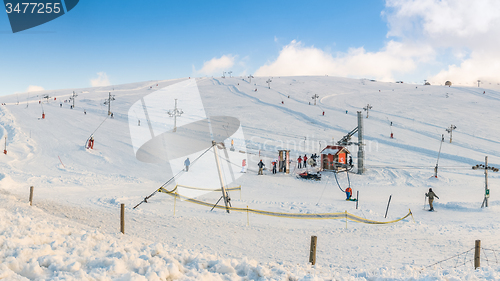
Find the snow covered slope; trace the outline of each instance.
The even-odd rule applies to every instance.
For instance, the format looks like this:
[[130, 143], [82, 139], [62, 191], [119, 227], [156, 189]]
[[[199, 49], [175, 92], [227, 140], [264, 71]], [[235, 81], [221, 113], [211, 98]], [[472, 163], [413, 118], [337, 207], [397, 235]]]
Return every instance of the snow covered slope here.
[[[173, 176], [169, 163], [152, 164], [138, 161], [135, 156], [129, 128], [130, 120], [129, 111], [132, 105], [151, 93], [186, 80], [153, 81], [108, 87], [78, 89], [74, 110], [67, 101], [73, 90], [58, 90], [0, 97], [0, 127], [3, 137], [7, 136], [7, 154], [0, 157], [2, 201], [1, 230], [6, 239], [0, 243], [2, 265], [0, 276], [52, 279], [63, 273], [76, 279], [102, 276], [131, 279], [136, 274], [152, 279], [152, 272], [161, 277], [161, 268], [177, 268], [180, 278], [200, 279], [205, 271], [215, 274], [205, 278], [334, 279], [365, 278], [421, 279], [432, 278], [500, 278], [499, 265], [491, 259], [476, 273], [469, 262], [454, 269], [457, 259], [429, 268], [424, 267], [472, 248], [476, 239], [480, 239], [484, 248], [500, 250], [499, 225], [500, 203], [498, 187], [500, 183], [497, 172], [488, 174], [491, 193], [489, 207], [480, 209], [484, 194], [484, 174], [470, 166], [483, 163], [487, 155], [491, 166], [500, 167], [500, 128], [494, 125], [499, 122], [500, 92], [491, 89], [386, 83], [324, 76], [320, 77], [273, 77], [269, 88], [266, 82], [269, 77], [243, 78], [196, 78], [206, 116], [231, 116], [239, 119], [245, 136], [249, 171], [230, 186], [241, 185], [242, 191], [231, 192], [233, 206], [289, 213], [319, 213], [348, 212], [371, 220], [388, 221], [404, 216], [410, 208], [414, 216], [394, 224], [368, 225], [340, 220], [298, 220], [213, 210], [159, 193], [136, 209], [131, 208]], [[257, 176], [257, 163], [261, 158], [268, 168], [278, 149], [291, 149], [292, 160], [303, 154], [317, 153], [326, 145], [338, 140], [357, 126], [357, 112], [368, 104], [374, 106], [365, 119], [366, 173], [362, 175], [350, 174], [350, 185], [360, 196], [359, 207], [345, 199], [332, 173], [324, 173], [321, 182], [311, 182], [295, 178], [294, 173], [273, 175], [267, 169], [264, 176]], [[20, 256], [13, 250], [33, 249], [32, 242], [15, 242], [29, 232], [41, 247], [59, 241], [67, 241], [68, 247], [42, 251], [35, 260]], [[107, 267], [97, 272], [99, 266], [87, 259], [77, 261], [70, 256], [74, 250], [92, 252], [86, 256], [105, 257], [119, 252], [120, 271]], [[163, 262], [134, 266], [140, 260], [125, 257], [126, 247], [135, 237], [139, 238], [130, 251], [138, 256], [157, 247], [161, 247]], [[438, 195], [434, 214], [424, 210], [424, 194], [431, 187]], [[312, 267], [307, 265], [311, 235], [318, 236], [317, 265]], [[119, 206], [126, 203], [126, 236], [119, 235]], [[96, 247], [75, 246], [84, 236], [99, 240]], [[214, 203], [220, 198], [220, 192], [211, 192], [196, 199]], [[36, 187], [33, 212], [26, 205], [30, 186]], [[103, 103], [109, 92], [116, 96], [110, 107], [114, 118], [107, 118], [108, 107]], [[440, 154], [438, 178], [433, 177], [442, 134], [446, 134]], [[24, 222], [15, 227], [8, 222], [32, 220], [42, 226], [34, 229]], [[85, 143], [92, 133], [95, 139], [94, 150], [85, 149]], [[451, 143], [445, 129], [452, 124], [457, 126]], [[344, 173], [338, 175], [341, 188], [349, 186]], [[48, 257], [57, 256], [63, 260], [48, 273], [51, 264], [57, 263]], [[194, 264], [186, 262], [198, 253], [203, 257]], [[350, 150], [356, 163], [357, 147], [351, 146]], [[384, 218], [390, 194], [392, 198], [388, 215]], [[218, 262], [228, 268], [222, 269], [214, 267]], [[52, 229], [56, 234], [48, 236], [46, 229]], [[316, 106], [311, 97], [319, 95]], [[191, 254], [179, 257], [184, 249]]]

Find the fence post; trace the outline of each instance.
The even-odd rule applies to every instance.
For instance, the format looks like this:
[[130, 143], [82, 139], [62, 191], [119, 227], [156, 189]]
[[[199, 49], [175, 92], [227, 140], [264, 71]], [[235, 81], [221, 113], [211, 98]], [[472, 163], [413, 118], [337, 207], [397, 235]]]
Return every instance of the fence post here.
[[475, 269], [479, 268], [480, 266], [480, 256], [481, 242], [480, 240], [476, 240], [475, 243], [475, 248], [474, 261], [474, 265]]
[[124, 235], [125, 233], [125, 204], [122, 203], [121, 206], [121, 231]]
[[32, 206], [33, 197], [34, 187], [35, 186], [30, 186], [30, 197], [29, 195], [30, 206]]
[[316, 261], [316, 250], [317, 240], [317, 236], [311, 236], [310, 254], [309, 261], [312, 265], [315, 265]]

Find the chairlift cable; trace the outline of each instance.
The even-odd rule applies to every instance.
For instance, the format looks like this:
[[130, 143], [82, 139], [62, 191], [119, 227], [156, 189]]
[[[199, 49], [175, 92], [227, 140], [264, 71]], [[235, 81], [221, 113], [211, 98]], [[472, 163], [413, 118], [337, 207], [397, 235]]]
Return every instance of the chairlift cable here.
[[[155, 195], [159, 190], [159, 189], [164, 187], [168, 185], [172, 181], [180, 174], [186, 171], [183, 169], [176, 174], [158, 188], [151, 194], [143, 199], [143, 201], [142, 201], [136, 205], [133, 209], [135, 209], [140, 205], [145, 202], [147, 202], [147, 198], [148, 199]], [[190, 166], [195, 165], [193, 164], [209, 151], [215, 146], [213, 145], [212, 145], [207, 149], [194, 160], [192, 162]]]

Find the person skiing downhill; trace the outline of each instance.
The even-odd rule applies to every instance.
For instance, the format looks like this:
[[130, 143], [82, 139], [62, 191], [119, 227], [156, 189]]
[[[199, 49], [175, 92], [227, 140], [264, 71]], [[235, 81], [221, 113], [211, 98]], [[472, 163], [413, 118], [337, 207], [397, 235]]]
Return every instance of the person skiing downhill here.
[[298, 167], [299, 169], [302, 168], [302, 159], [300, 155], [297, 160], [298, 164]]
[[262, 158], [258, 164], [257, 164], [259, 168], [258, 175], [263, 175], [263, 169], [265, 165], [262, 161]]
[[432, 190], [432, 188], [429, 188], [429, 192], [425, 194], [427, 198], [428, 196], [429, 198], [429, 204], [430, 208], [429, 211], [434, 211], [433, 204], [434, 197], [438, 198], [439, 200], [439, 198]]

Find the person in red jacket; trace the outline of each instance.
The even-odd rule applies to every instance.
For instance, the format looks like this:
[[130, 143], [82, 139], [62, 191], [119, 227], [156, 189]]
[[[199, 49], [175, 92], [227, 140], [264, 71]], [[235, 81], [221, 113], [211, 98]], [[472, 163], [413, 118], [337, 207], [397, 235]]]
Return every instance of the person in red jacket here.
[[302, 159], [300, 155], [297, 160], [298, 164], [298, 167], [299, 169], [302, 168]]
[[304, 166], [303, 164], [304, 168], [307, 168], [307, 159], [308, 159], [306, 155], [305, 154], [303, 158]]
[[93, 149], [94, 143], [94, 139], [92, 135], [88, 141], [88, 144], [87, 149]]

